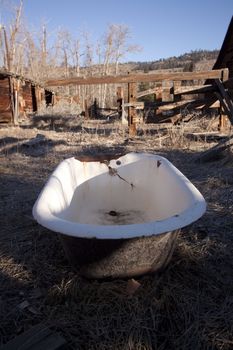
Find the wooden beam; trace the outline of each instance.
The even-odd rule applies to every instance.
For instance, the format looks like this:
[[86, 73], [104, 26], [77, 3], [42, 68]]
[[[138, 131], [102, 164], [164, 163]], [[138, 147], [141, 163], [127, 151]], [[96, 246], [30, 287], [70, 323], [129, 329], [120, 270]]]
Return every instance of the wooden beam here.
[[221, 102], [226, 114], [228, 115], [232, 125], [233, 123], [233, 103], [230, 97], [224, 87], [222, 83], [218, 78], [217, 80], [216, 78], [215, 83], [217, 86], [220, 93], [221, 94], [216, 93], [220, 101]]
[[[174, 95], [177, 96], [188, 94], [197, 94], [202, 93], [213, 92], [215, 89], [216, 88], [212, 86], [214, 85], [200, 85], [184, 86], [180, 86], [176, 87], [174, 83]], [[143, 97], [151, 94], [162, 93], [163, 89], [162, 86], [160, 87], [158, 87], [150, 89], [143, 91], [137, 93], [137, 98]]]
[[233, 118], [229, 110], [225, 101], [225, 100], [220, 93], [216, 92], [215, 93], [215, 94], [219, 100], [223, 109], [225, 114], [229, 117], [231, 124], [233, 124]]
[[181, 113], [180, 112], [181, 110], [187, 108], [191, 110], [200, 108], [201, 107], [208, 103], [210, 99], [207, 98], [203, 99], [193, 100], [176, 102], [174, 103], [169, 105], [169, 108], [166, 107], [168, 106], [163, 106], [159, 107], [159, 112], [157, 115], [157, 117], [161, 115], [158, 114], [165, 112], [169, 112], [170, 114], [170, 116], [165, 116], [165, 118], [162, 117], [162, 121], [171, 118], [176, 115]]
[[144, 109], [145, 105], [144, 107], [144, 102], [134, 101], [135, 102], [126, 103], [125, 102], [124, 107], [132, 107], [136, 109]]
[[204, 93], [208, 92], [213, 91], [213, 86], [211, 85], [194, 85], [190, 86], [181, 86], [177, 88], [174, 88], [174, 93], [175, 95], [192, 94]]
[[[174, 94], [177, 96], [187, 94], [196, 94], [207, 93], [216, 91], [216, 86], [212, 84], [210, 85], [196, 85], [184, 87], [185, 86], [177, 87], [179, 88], [174, 87]], [[224, 84], [225, 89], [233, 89], [233, 79], [229, 79], [229, 80], [224, 81], [223, 86]]]
[[219, 108], [220, 104], [220, 103], [215, 95], [213, 95], [209, 97], [209, 101], [207, 101], [202, 109], [203, 112], [207, 111], [210, 108]]
[[91, 77], [83, 78], [77, 77], [65, 79], [57, 79], [49, 80], [44, 84], [48, 87], [53, 86], [77, 85], [109, 84], [131, 83], [144, 82], [148, 82], [168, 80], [182, 80], [192, 80], [221, 79], [224, 75], [224, 71], [229, 69], [223, 69], [207, 71], [185, 72], [153, 73], [155, 74], [131, 74], [119, 76], [109, 76]]
[[220, 78], [222, 82], [227, 81], [229, 78], [229, 69], [224, 69], [222, 72], [222, 77]]
[[180, 101], [167, 104], [162, 104], [159, 106], [159, 110], [162, 111], [166, 111], [171, 110], [178, 107], [183, 108], [183, 106], [186, 106], [191, 103], [197, 100], [192, 99], [190, 100], [184, 100]]
[[138, 92], [137, 94], [137, 98], [143, 97], [148, 95], [155, 94], [159, 92], [160, 94], [162, 91], [162, 87], [158, 87], [154, 88]]
[[223, 132], [226, 128], [227, 123], [226, 122], [228, 118], [227, 115], [226, 116], [223, 112], [223, 110], [220, 102], [219, 113], [219, 123], [218, 128], [220, 132]]
[[225, 89], [223, 84], [222, 83], [219, 79], [216, 79], [215, 82], [221, 94], [224, 98], [227, 104], [232, 115], [233, 117], [233, 103], [229, 95]]

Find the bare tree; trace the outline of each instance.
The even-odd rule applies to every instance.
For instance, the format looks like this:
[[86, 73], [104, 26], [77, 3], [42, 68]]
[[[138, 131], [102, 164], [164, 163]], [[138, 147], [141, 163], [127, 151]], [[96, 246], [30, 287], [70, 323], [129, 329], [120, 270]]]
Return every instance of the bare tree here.
[[8, 38], [5, 26], [3, 25], [2, 24], [0, 28], [1, 30], [1, 49], [3, 57], [2, 56], [3, 65], [5, 68], [9, 70], [10, 64], [9, 47], [8, 42]]
[[111, 28], [112, 26], [112, 31], [114, 34], [114, 48], [113, 53], [115, 64], [115, 74], [117, 75], [119, 72], [119, 64], [120, 60], [124, 58], [128, 53], [134, 53], [139, 51], [142, 49], [137, 45], [132, 45], [127, 42], [130, 38], [130, 31], [128, 27], [124, 25], [111, 24]]
[[70, 53], [71, 37], [70, 33], [66, 30], [60, 30], [58, 33], [57, 40], [58, 38], [58, 47], [61, 53], [61, 65], [64, 69], [64, 76], [67, 77], [69, 76], [69, 59]]
[[[116, 74], [116, 76], [119, 72], [119, 65], [120, 61], [125, 57], [127, 53], [131, 52], [136, 52], [140, 50], [140, 47], [136, 45], [130, 45], [128, 42], [130, 38], [130, 31], [128, 27], [124, 25], [110, 24], [107, 29], [103, 41], [103, 54], [102, 52], [103, 60], [103, 75]], [[103, 107], [106, 102], [107, 94], [107, 89], [109, 89], [109, 95], [113, 95], [111, 88], [105, 84], [102, 89], [102, 93], [101, 104]]]
[[23, 1], [21, 0], [19, 5], [16, 9], [15, 17], [11, 25], [10, 26], [10, 32], [9, 43], [7, 37], [6, 41], [8, 46], [9, 53], [8, 54], [8, 67], [7, 67], [9, 71], [16, 71], [18, 70], [17, 53], [18, 45], [17, 40], [20, 33], [21, 18], [23, 3]]
[[85, 72], [89, 74], [87, 75], [92, 75], [93, 71], [94, 57], [94, 46], [91, 41], [90, 36], [91, 35], [87, 32], [85, 30], [82, 34], [84, 46], [83, 65], [85, 68]]
[[42, 32], [41, 49], [41, 62], [44, 68], [45, 66], [46, 68], [47, 62], [47, 32], [46, 27], [44, 24], [42, 28]]
[[[23, 17], [23, 0], [19, 0], [18, 6], [14, 10], [11, 23], [10, 25], [0, 23], [0, 66], [4, 66], [8, 70], [19, 74], [24, 75], [41, 83], [52, 77], [89, 76], [96, 74], [102, 75], [119, 74], [119, 65], [129, 52], [135, 52], [139, 50], [138, 46], [129, 44], [130, 40], [130, 32], [127, 26], [116, 24], [110, 24], [107, 28], [102, 38], [95, 44], [93, 44], [87, 31], [75, 36], [65, 29], [54, 31], [51, 35], [45, 22], [38, 31], [32, 31], [24, 24]], [[85, 98], [92, 102], [97, 96], [99, 104], [103, 107], [106, 105], [106, 100], [110, 103], [115, 95], [115, 87], [104, 85], [79, 87], [81, 86], [61, 88], [62, 92], [66, 92], [69, 94], [78, 94], [84, 103]], [[0, 0], [1, 4], [8, 4], [12, 0]], [[48, 46], [51, 41], [53, 46]]]
[[[82, 52], [81, 47], [81, 42], [79, 38], [74, 38], [72, 42], [71, 50], [71, 54], [73, 59], [73, 66], [75, 74], [75, 76], [79, 77], [80, 76], [81, 60], [82, 56], [84, 56], [84, 52]], [[75, 86], [75, 94], [79, 94], [78, 95], [80, 99], [81, 91], [80, 86]]]
[[4, 38], [3, 27], [0, 23], [0, 67], [6, 66], [5, 65], [5, 55], [4, 42]]

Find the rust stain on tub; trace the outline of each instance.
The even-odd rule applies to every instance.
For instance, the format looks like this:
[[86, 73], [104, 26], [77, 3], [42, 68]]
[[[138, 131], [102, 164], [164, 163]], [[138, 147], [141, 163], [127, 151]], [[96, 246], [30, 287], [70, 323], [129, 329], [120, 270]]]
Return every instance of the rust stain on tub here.
[[74, 158], [82, 162], [96, 162], [105, 163], [106, 161], [110, 162], [109, 161], [117, 159], [125, 155], [125, 152], [118, 152], [114, 153], [105, 153], [99, 154], [79, 155]]

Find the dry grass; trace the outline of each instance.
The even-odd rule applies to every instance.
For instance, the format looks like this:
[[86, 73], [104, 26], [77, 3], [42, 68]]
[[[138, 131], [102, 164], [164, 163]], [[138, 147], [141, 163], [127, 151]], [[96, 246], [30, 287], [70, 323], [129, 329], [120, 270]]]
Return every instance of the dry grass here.
[[[71, 127], [67, 130], [52, 130], [48, 128], [9, 128], [0, 130], [0, 176], [1, 181], [0, 212], [1, 231], [0, 238], [0, 346], [37, 323], [44, 323], [61, 332], [68, 342], [71, 349], [134, 349], [139, 350], [166, 349], [218, 349], [225, 350], [233, 348], [233, 216], [233, 187], [226, 179], [225, 172], [232, 168], [232, 164], [219, 162], [198, 165], [193, 161], [198, 153], [214, 144], [213, 140], [209, 143], [191, 139], [185, 135], [191, 131], [185, 126], [160, 128], [157, 126], [141, 128], [140, 135], [133, 140], [127, 139], [126, 130], [118, 123], [110, 124], [99, 121], [96, 128], [92, 122], [84, 124], [76, 131]], [[113, 149], [120, 146], [128, 151], [148, 151], [162, 154], [174, 163], [203, 192], [208, 204], [208, 210], [204, 217], [194, 224], [182, 230], [172, 261], [165, 272], [137, 279], [141, 285], [133, 295], [127, 295], [127, 280], [117, 280], [105, 282], [89, 281], [82, 278], [74, 272], [65, 258], [59, 239], [55, 234], [37, 225], [32, 218], [31, 213], [32, 206], [46, 178], [62, 159], [85, 151], [94, 152], [108, 148]], [[37, 147], [28, 146], [28, 140], [35, 138], [38, 133], [45, 135], [44, 141]]]

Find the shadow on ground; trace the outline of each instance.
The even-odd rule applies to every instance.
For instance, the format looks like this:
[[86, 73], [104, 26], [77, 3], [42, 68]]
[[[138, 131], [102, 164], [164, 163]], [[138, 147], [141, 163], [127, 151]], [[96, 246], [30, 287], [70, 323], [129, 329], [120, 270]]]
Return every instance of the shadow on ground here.
[[37, 157], [44, 156], [52, 150], [55, 146], [62, 145], [67, 146], [67, 142], [63, 140], [53, 140], [48, 138], [42, 134], [37, 134], [36, 137], [30, 139], [22, 138], [7, 137], [0, 140], [0, 155], [11, 155], [15, 153], [19, 153], [28, 156]]

